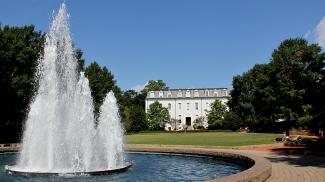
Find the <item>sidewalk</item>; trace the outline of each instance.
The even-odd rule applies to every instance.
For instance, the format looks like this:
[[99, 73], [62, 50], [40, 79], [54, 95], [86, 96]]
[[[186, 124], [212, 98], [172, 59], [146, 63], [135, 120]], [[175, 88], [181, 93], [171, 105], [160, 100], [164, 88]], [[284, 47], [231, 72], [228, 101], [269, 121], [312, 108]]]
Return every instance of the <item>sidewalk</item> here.
[[295, 154], [283, 154], [272, 152], [266, 152], [247, 150], [242, 150], [242, 152], [260, 156], [265, 158], [269, 160], [272, 164], [272, 173], [271, 177], [266, 182], [325, 182], [325, 156], [306, 155], [300, 154], [299, 155]]

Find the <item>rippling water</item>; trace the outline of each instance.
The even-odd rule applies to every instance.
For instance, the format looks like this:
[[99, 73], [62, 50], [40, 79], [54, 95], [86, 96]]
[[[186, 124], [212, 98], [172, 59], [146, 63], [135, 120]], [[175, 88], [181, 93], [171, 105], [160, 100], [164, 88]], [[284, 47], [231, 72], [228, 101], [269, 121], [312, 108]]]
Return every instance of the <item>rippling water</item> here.
[[107, 176], [94, 176], [72, 177], [54, 177], [50, 178], [42, 177], [26, 177], [12, 176], [5, 173], [4, 166], [7, 165], [11, 165], [15, 163], [17, 155], [16, 153], [7, 153], [5, 154], [0, 154], [0, 181], [3, 182], [48, 182], [46, 181], [55, 182], [60, 182], [64, 181], [73, 182], [92, 182], [97, 181], [102, 182], [106, 181], [121, 182], [130, 181], [134, 182], [153, 181], [164, 181], [162, 182], [171, 181], [203, 181], [210, 179], [226, 176], [237, 173], [246, 169], [245, 167], [235, 164], [223, 161], [214, 157], [181, 155], [165, 154], [141, 153], [128, 153], [127, 155], [128, 161], [132, 161], [133, 165], [127, 172], [109, 175]]

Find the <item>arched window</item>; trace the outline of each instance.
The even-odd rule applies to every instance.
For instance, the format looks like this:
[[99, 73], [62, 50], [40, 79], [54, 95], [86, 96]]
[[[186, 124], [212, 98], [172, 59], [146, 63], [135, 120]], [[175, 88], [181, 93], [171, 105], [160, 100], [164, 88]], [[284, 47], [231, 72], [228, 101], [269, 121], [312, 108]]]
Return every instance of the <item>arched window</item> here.
[[155, 96], [154, 91], [151, 91], [150, 94], [150, 98], [154, 98]]
[[162, 98], [163, 96], [163, 91], [159, 91], [159, 98]]
[[186, 97], [191, 97], [190, 90], [187, 90], [186, 93]]
[[199, 97], [199, 92], [200, 91], [196, 90], [194, 92], [194, 97]]
[[227, 90], [225, 89], [223, 89], [223, 94], [221, 95], [226, 96], [227, 96]]
[[168, 91], [167, 93], [167, 97], [170, 98], [172, 97], [172, 95], [171, 91]]
[[207, 90], [205, 90], [205, 96], [208, 97], [209, 95], [209, 91]]
[[183, 91], [179, 90], [177, 96], [178, 97], [182, 97], [182, 92]]
[[218, 90], [216, 88], [214, 91], [214, 96], [217, 97], [218, 97]]

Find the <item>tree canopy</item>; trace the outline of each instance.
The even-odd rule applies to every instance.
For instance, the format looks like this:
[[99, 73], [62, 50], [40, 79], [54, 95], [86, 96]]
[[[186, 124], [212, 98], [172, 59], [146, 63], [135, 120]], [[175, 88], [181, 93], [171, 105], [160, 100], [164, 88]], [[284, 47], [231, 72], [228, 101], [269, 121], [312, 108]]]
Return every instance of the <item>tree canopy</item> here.
[[117, 99], [120, 104], [121, 98], [121, 92], [120, 88], [116, 85], [116, 80], [114, 80], [114, 76], [113, 75], [108, 69], [106, 66], [102, 67], [97, 64], [99, 63], [93, 62], [88, 66], [87, 66], [85, 70], [85, 74], [87, 77], [89, 81], [89, 86], [90, 86], [95, 108], [95, 114], [98, 116], [99, 109], [102, 104], [104, 98], [107, 93], [111, 90], [112, 90], [117, 98]]
[[35, 87], [35, 76], [37, 61], [42, 54], [42, 50], [44, 38], [44, 34], [35, 30], [34, 26], [14, 27], [6, 26], [2, 27], [0, 26], [0, 101], [1, 99], [0, 108], [0, 125], [1, 141], [8, 142], [15, 142], [19, 140], [19, 137], [22, 130], [23, 120], [25, 119], [29, 103], [34, 93]]
[[148, 127], [151, 130], [159, 130], [163, 129], [166, 123], [170, 121], [170, 117], [168, 109], [164, 107], [157, 101], [154, 102], [154, 103], [150, 105], [147, 113]]
[[233, 78], [233, 89], [231, 92], [231, 98], [229, 102], [230, 111], [240, 117], [244, 125], [256, 130], [275, 130], [280, 129], [287, 130], [293, 127], [312, 127], [312, 125], [322, 126], [324, 119], [319, 119], [325, 117], [321, 111], [324, 106], [320, 99], [324, 97], [319, 91], [324, 90], [324, 53], [317, 44], [310, 44], [304, 39], [298, 38], [296, 39], [288, 39], [283, 41], [278, 48], [273, 51], [270, 63], [264, 64], [257, 64], [252, 69], [240, 76], [238, 75]]
[[227, 108], [221, 101], [217, 99], [211, 105], [211, 110], [208, 110], [207, 113], [208, 124], [209, 129], [219, 129], [224, 127], [223, 125], [224, 121], [225, 113], [226, 115]]
[[147, 83], [142, 91], [142, 92], [146, 94], [147, 92], [152, 91], [166, 90], [170, 89], [169, 88], [163, 80], [149, 80], [148, 83]]

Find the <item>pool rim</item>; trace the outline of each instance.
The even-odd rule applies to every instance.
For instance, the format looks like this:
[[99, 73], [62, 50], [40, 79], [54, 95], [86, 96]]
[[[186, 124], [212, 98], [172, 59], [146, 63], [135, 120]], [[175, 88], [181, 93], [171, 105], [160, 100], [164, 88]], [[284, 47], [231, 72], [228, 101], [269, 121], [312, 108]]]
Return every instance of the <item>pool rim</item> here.
[[198, 155], [211, 156], [225, 159], [229, 159], [230, 161], [235, 163], [242, 164], [246, 163], [250, 167], [244, 171], [231, 175], [213, 179], [207, 181], [211, 182], [262, 182], [267, 180], [271, 176], [272, 170], [272, 164], [265, 158], [254, 155], [236, 151], [232, 150], [221, 149], [209, 148], [199, 148], [179, 146], [166, 146], [160, 145], [156, 146], [152, 145], [138, 145], [134, 144], [132, 145], [128, 145], [126, 151], [147, 152], [166, 153], [189, 154]]

